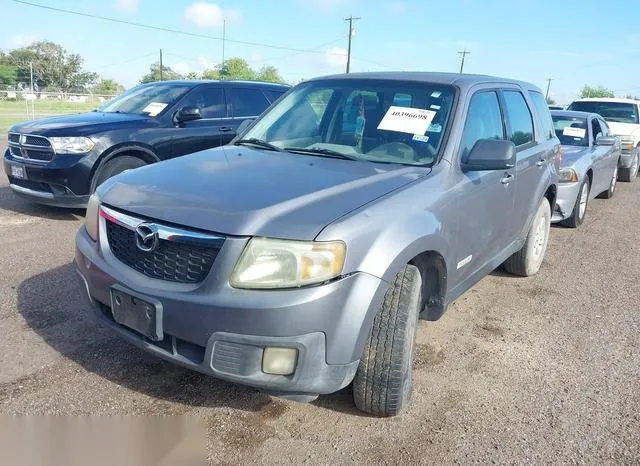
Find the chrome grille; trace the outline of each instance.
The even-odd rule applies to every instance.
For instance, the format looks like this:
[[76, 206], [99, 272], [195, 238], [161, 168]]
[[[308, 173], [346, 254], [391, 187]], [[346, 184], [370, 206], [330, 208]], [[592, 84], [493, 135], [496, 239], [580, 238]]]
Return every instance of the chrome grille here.
[[[151, 278], [180, 283], [198, 283], [203, 281], [211, 269], [214, 261], [224, 242], [224, 238], [174, 228], [143, 221], [103, 206], [100, 214], [104, 218], [109, 248], [113, 254], [119, 261], [133, 269]], [[141, 224], [152, 225], [158, 233], [158, 243], [155, 249], [148, 251], [142, 250], [138, 245], [136, 227]]]
[[52, 160], [55, 154], [53, 149], [49, 141], [46, 137], [35, 135], [27, 135], [16, 133], [9, 133], [8, 143], [11, 155], [17, 158], [39, 162], [47, 162]]

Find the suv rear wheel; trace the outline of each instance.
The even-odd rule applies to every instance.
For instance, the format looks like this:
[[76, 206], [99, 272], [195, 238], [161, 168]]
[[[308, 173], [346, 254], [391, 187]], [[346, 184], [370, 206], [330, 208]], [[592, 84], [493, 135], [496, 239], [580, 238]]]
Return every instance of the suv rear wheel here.
[[548, 242], [550, 229], [551, 211], [549, 202], [545, 197], [538, 208], [530, 227], [525, 243], [521, 249], [506, 260], [503, 265], [506, 271], [512, 274], [522, 276], [530, 276], [537, 273], [543, 261]]
[[413, 353], [417, 325], [421, 302], [421, 276], [417, 267], [407, 264], [402, 271], [396, 276], [385, 296], [382, 306], [374, 320], [370, 336], [366, 344], [354, 379], [353, 390], [355, 404], [360, 410], [378, 416], [394, 416], [410, 403], [412, 389], [412, 375]]
[[124, 156], [118, 156], [108, 161], [101, 167], [96, 175], [96, 180], [94, 186], [94, 191], [101, 184], [108, 179], [127, 170], [134, 169], [146, 165], [144, 161], [136, 157], [122, 155]]
[[619, 171], [619, 176], [621, 181], [628, 182], [632, 182], [636, 179], [640, 163], [638, 153], [640, 150], [636, 152], [636, 154], [632, 162], [631, 167], [627, 168], [621, 168]]

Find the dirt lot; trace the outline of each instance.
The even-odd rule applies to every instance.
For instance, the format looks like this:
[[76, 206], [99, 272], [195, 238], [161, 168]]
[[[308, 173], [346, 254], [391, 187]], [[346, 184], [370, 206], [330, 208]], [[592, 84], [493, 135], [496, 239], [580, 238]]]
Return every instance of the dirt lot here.
[[349, 389], [307, 405], [270, 398], [255, 391], [202, 376], [148, 356], [95, 325], [84, 304], [83, 291], [71, 265], [74, 235], [81, 224], [82, 213], [33, 206], [13, 197], [0, 170], [0, 345], [0, 413], [142, 414], [197, 415], [208, 420], [210, 457], [213, 463], [296, 463], [329, 464], [356, 463], [564, 463], [640, 463], [640, 314], [637, 303], [640, 296], [638, 232], [640, 228], [640, 184], [619, 184], [617, 195], [610, 201], [594, 200], [584, 225], [577, 231], [554, 227], [547, 259], [538, 277], [525, 280], [494, 273], [461, 298], [438, 323], [422, 322], [419, 329], [413, 407], [395, 419], [376, 419], [360, 415], [352, 405]]

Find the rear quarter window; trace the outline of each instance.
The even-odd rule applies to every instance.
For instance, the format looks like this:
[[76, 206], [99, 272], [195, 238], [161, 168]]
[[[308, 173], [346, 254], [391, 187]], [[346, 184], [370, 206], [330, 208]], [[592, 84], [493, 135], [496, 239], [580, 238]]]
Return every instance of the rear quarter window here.
[[532, 115], [524, 97], [521, 92], [513, 90], [504, 90], [503, 94], [505, 102], [507, 116], [507, 120], [509, 124], [509, 139], [518, 147], [526, 145], [530, 143], [534, 140], [533, 133], [533, 124]]
[[546, 140], [554, 139], [554, 126], [550, 112], [546, 100], [542, 94], [542, 93], [535, 91], [529, 91], [530, 97], [534, 104], [536, 113], [538, 117], [541, 128], [542, 137]]

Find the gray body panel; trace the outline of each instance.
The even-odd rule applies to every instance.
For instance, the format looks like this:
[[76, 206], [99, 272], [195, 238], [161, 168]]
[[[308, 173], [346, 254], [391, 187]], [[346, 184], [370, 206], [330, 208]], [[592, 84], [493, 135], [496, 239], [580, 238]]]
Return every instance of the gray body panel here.
[[[271, 390], [314, 393], [334, 391], [350, 381], [390, 281], [409, 262], [422, 253], [438, 255], [444, 264], [442, 309], [523, 246], [536, 209], [549, 190], [555, 190], [557, 173], [553, 155], [559, 140], [543, 138], [528, 91], [541, 92], [532, 85], [492, 77], [421, 73], [355, 73], [334, 79], [392, 79], [454, 84], [459, 92], [447, 138], [439, 158], [432, 168], [331, 159], [228, 146], [128, 172], [104, 183], [98, 191], [104, 203], [135, 216], [225, 235], [227, 239], [205, 281], [195, 285], [174, 284], [149, 278], [117, 261], [110, 250], [101, 218], [100, 243], [97, 247], [82, 229], [77, 236], [76, 264], [95, 308], [108, 305], [109, 288], [116, 283], [162, 302], [166, 333], [206, 349], [204, 362], [193, 368], [216, 376]], [[326, 284], [287, 290], [243, 290], [231, 288], [228, 277], [250, 236], [343, 241], [348, 247], [341, 278]], [[471, 95], [481, 89], [520, 89], [533, 112], [536, 142], [518, 151], [516, 167], [505, 171], [465, 172], [460, 165], [459, 144]], [[278, 343], [304, 348], [310, 344], [316, 349], [305, 351], [304, 366], [317, 369], [317, 380], [298, 383], [286, 377], [266, 380], [257, 373], [241, 378], [214, 370], [215, 341], [220, 335], [241, 345], [242, 335], [254, 337], [256, 346]], [[112, 326], [136, 344], [163, 357], [188, 366], [175, 351], [161, 353], [147, 341], [112, 322]], [[335, 373], [327, 386], [321, 380], [328, 364]], [[321, 346], [316, 340], [318, 332], [325, 337]], [[502, 182], [506, 174], [513, 175], [508, 183]]]
[[620, 163], [622, 153], [619, 146], [601, 146], [594, 144], [594, 138], [592, 120], [599, 118], [599, 115], [585, 112], [571, 111], [553, 111], [552, 115], [587, 118], [588, 146], [579, 146], [563, 145], [563, 156], [560, 168], [570, 168], [575, 170], [578, 178], [577, 182], [559, 184], [556, 205], [552, 218], [552, 222], [559, 222], [571, 216], [578, 197], [581, 184], [589, 172], [591, 179], [591, 186], [589, 194], [589, 201], [603, 192], [608, 190], [613, 176]]

